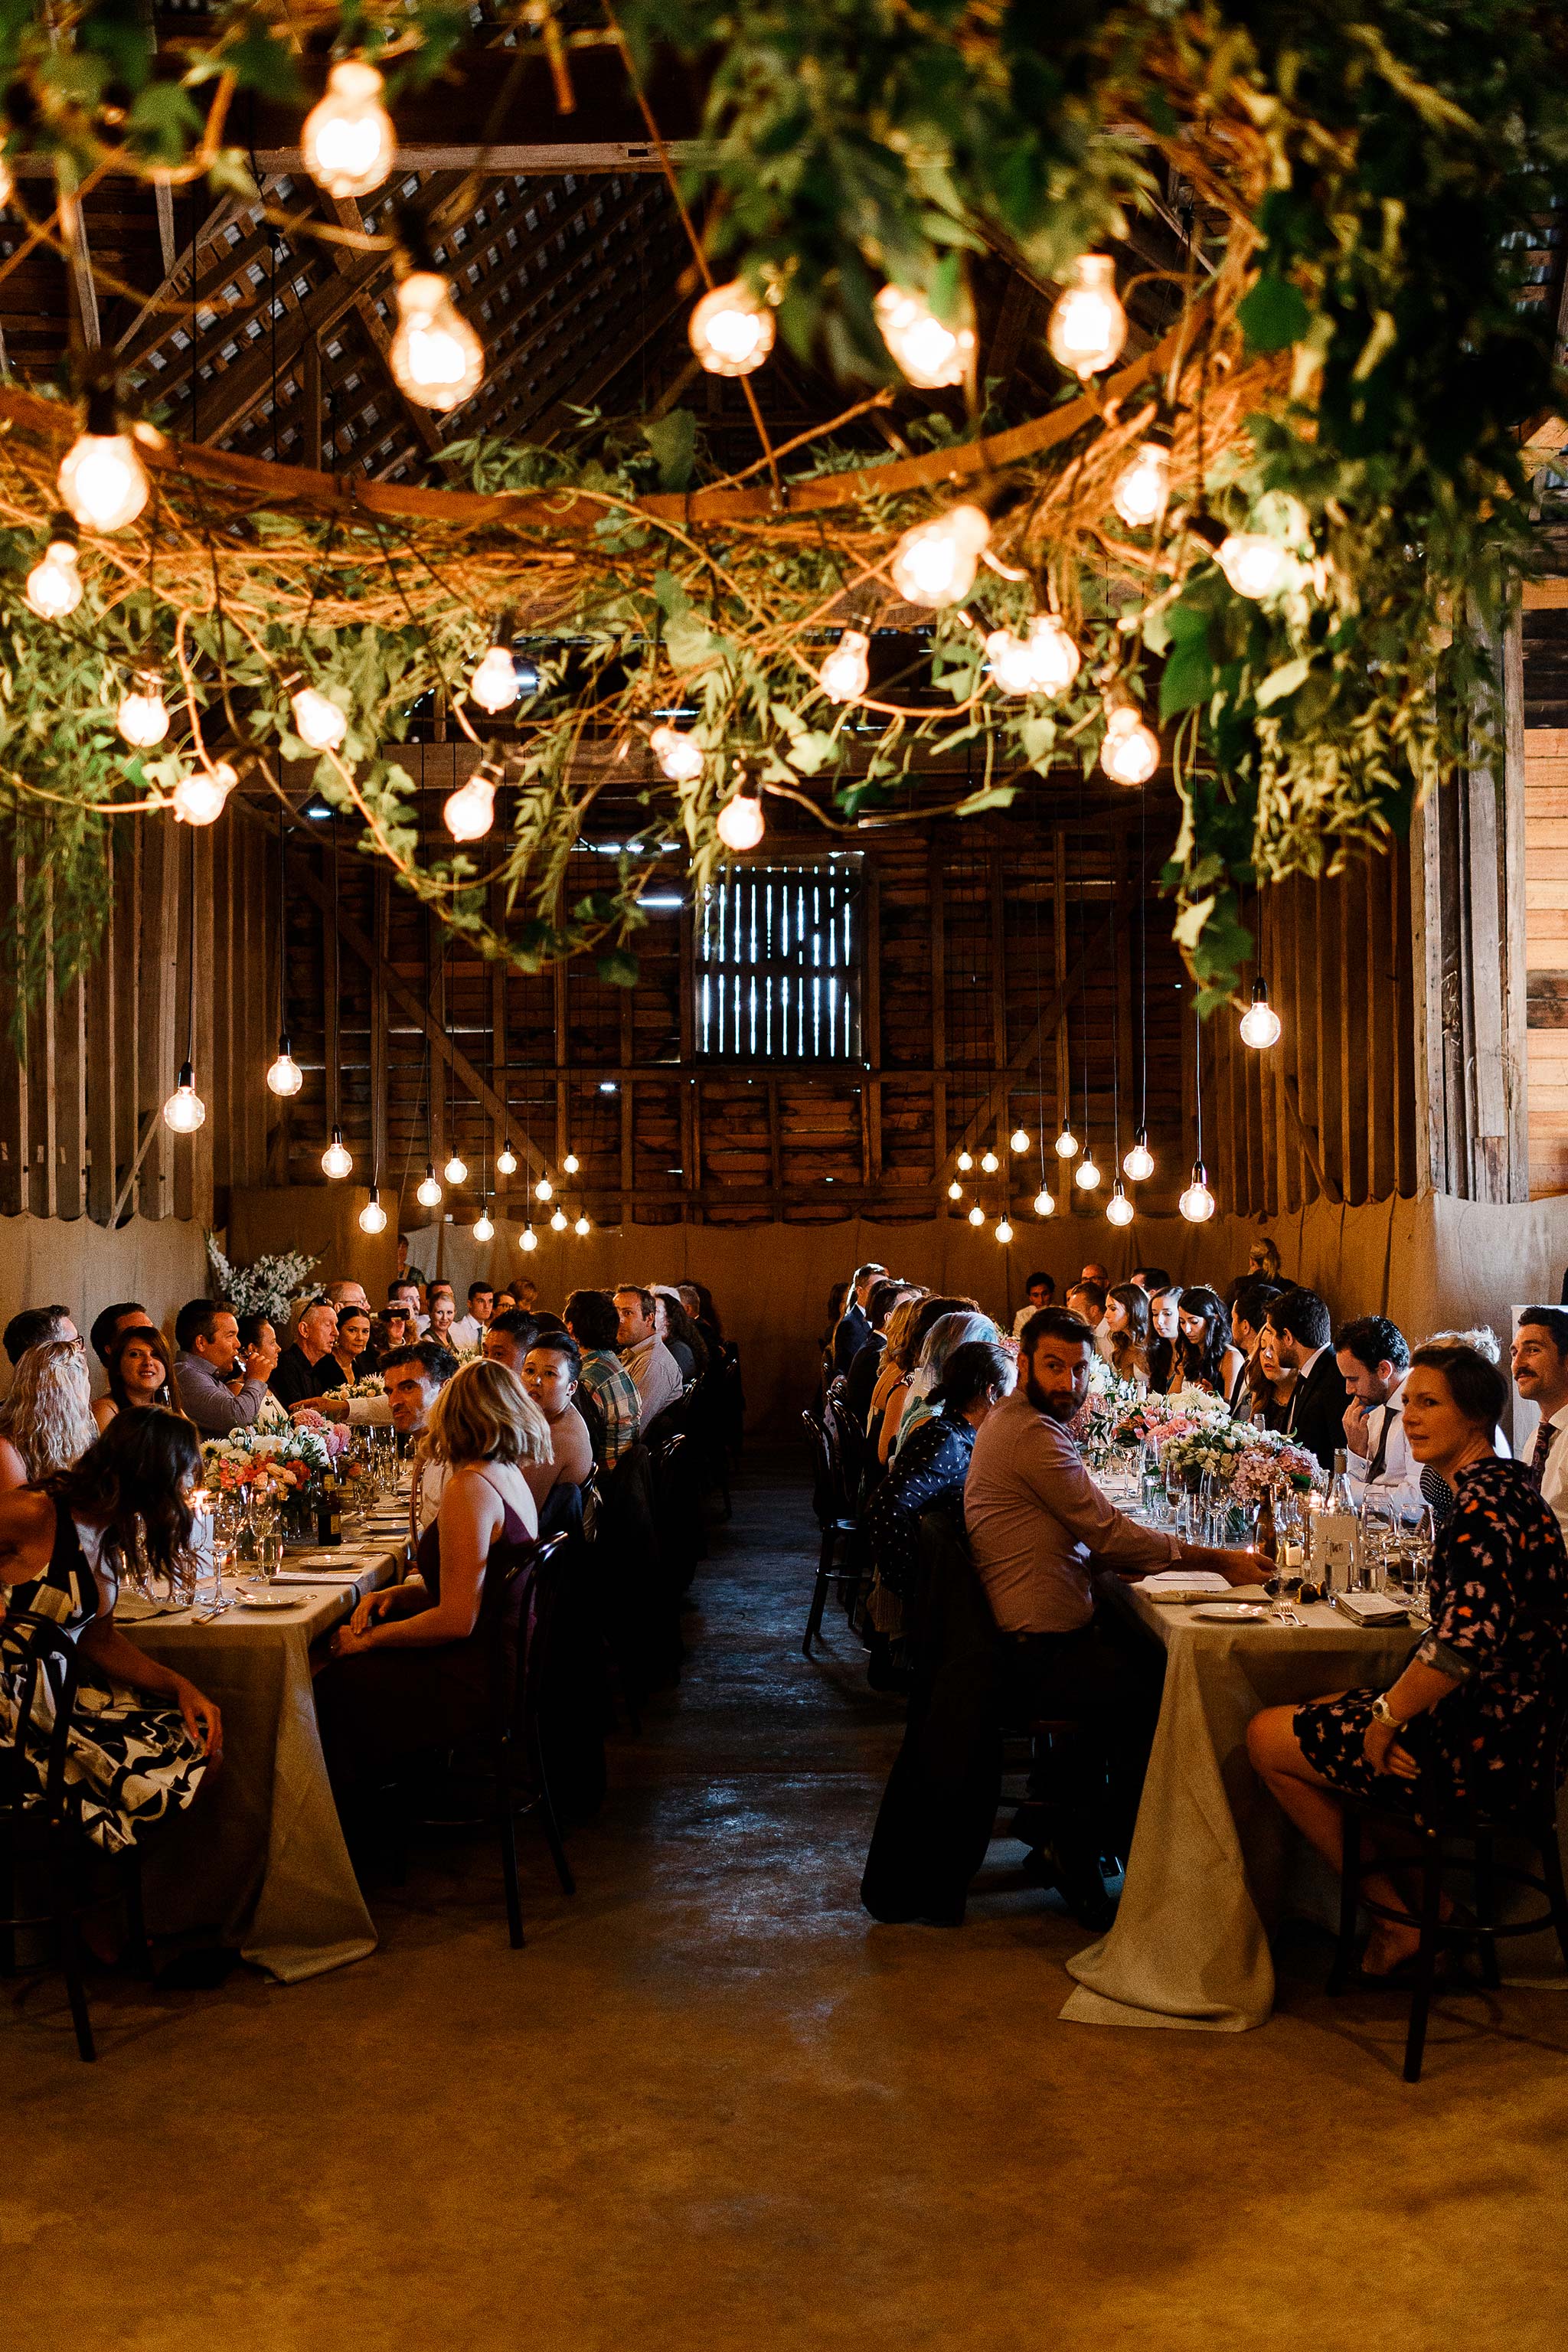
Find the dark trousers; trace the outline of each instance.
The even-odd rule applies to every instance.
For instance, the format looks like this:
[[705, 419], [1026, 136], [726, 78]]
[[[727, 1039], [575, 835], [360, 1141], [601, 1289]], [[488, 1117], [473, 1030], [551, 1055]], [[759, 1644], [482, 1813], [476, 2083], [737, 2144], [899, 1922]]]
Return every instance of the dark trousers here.
[[1160, 1708], [1164, 1654], [1110, 1606], [1100, 1601], [1089, 1624], [1070, 1633], [1005, 1635], [1005, 1714], [1016, 1723], [1050, 1716], [1068, 1719], [1081, 1728], [1051, 1759], [1050, 1790], [1065, 1815], [1080, 1824], [1103, 1823], [1106, 1848], [1127, 1856]]

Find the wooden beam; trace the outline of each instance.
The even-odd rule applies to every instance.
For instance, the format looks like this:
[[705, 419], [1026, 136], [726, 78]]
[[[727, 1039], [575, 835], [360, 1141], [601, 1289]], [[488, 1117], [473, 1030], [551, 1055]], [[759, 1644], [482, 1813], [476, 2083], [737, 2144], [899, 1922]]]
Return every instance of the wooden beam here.
[[[506, 142], [486, 147], [477, 141], [419, 141], [400, 140], [397, 154], [398, 173], [469, 173], [479, 168], [488, 176], [561, 177], [566, 175], [660, 174], [663, 169], [657, 148], [648, 142]], [[299, 175], [303, 166], [299, 147], [279, 146], [258, 149], [256, 160], [264, 173]], [[668, 142], [667, 152], [678, 167], [708, 160], [716, 152], [710, 143], [698, 141]], [[18, 171], [26, 170], [26, 161], [18, 161]]]

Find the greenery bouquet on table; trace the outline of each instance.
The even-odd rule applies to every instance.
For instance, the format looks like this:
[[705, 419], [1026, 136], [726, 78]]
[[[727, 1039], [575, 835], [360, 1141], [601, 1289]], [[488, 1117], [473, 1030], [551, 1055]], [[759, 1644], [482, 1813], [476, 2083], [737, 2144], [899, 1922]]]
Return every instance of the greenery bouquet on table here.
[[260, 1256], [247, 1265], [237, 1265], [219, 1249], [215, 1233], [208, 1231], [205, 1235], [206, 1251], [217, 1295], [226, 1300], [237, 1315], [250, 1313], [264, 1315], [280, 1334], [286, 1328], [299, 1301], [308, 1294], [309, 1279], [321, 1260], [299, 1251]]

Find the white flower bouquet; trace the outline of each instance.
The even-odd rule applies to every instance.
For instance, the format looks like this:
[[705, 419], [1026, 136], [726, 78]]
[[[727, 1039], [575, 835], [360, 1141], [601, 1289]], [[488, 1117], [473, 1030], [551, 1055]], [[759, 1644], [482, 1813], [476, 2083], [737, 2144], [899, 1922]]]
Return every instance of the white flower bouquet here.
[[288, 1322], [298, 1301], [308, 1293], [310, 1276], [321, 1260], [298, 1251], [260, 1256], [247, 1266], [235, 1265], [218, 1247], [214, 1232], [205, 1234], [206, 1251], [217, 1295], [227, 1300], [236, 1314], [255, 1313], [265, 1315], [280, 1331]]

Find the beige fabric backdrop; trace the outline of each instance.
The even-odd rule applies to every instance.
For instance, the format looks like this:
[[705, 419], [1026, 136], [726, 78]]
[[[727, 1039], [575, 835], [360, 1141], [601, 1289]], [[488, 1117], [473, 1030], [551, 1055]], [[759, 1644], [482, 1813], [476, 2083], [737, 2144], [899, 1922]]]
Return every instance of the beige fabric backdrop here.
[[203, 1229], [193, 1221], [133, 1219], [110, 1231], [87, 1218], [51, 1221], [22, 1214], [0, 1218], [0, 1326], [25, 1307], [64, 1303], [84, 1334], [95, 1315], [106, 1305], [127, 1297], [139, 1300], [161, 1326], [169, 1326], [182, 1304], [208, 1291], [208, 1270]]

